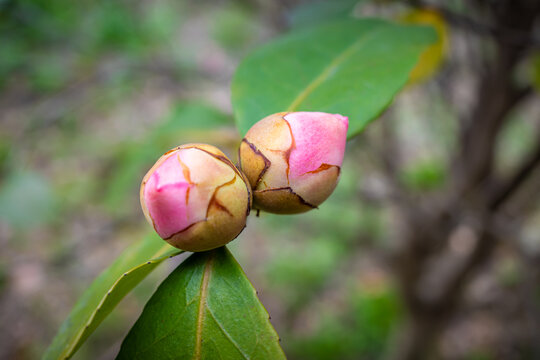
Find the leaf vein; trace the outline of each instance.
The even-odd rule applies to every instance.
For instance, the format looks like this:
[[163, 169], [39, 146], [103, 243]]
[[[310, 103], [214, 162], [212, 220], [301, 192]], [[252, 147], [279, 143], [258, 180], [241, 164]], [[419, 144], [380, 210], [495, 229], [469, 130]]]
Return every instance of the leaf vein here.
[[135, 352], [140, 355], [149, 351], [152, 351], [152, 347], [154, 346], [165, 339], [175, 334], [175, 332], [178, 328], [177, 329], [176, 325], [180, 323], [180, 321], [191, 304], [197, 300], [193, 299], [186, 303], [185, 307], [182, 312], [178, 315], [177, 319], [173, 327], [172, 325], [171, 331], [167, 332], [160, 337], [154, 340], [147, 346], [144, 349], [138, 350]]
[[211, 317], [217, 325], [218, 327], [221, 331], [233, 345], [246, 360], [249, 360], [249, 358], [243, 351], [230, 335], [224, 328], [222, 325], [215, 316], [212, 311], [208, 306], [207, 309]]

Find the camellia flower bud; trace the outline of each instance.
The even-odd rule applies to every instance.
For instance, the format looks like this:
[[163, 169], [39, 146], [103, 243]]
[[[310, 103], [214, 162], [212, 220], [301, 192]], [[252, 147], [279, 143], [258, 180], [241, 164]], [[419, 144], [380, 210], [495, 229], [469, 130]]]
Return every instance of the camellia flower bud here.
[[239, 154], [241, 168], [252, 186], [254, 207], [269, 212], [283, 214], [301, 213], [317, 207], [330, 196], [337, 184], [344, 155], [348, 125], [348, 118], [340, 115], [317, 112], [285, 112], [271, 115], [257, 122], [247, 133], [241, 144]]
[[226, 244], [238, 236], [245, 226], [251, 205], [251, 190], [244, 176], [218, 148], [203, 144], [186, 144], [178, 147], [164, 154], [149, 171], [143, 179], [140, 192], [141, 203], [144, 214], [159, 235], [170, 244], [180, 249], [188, 251], [203, 251], [212, 249]]

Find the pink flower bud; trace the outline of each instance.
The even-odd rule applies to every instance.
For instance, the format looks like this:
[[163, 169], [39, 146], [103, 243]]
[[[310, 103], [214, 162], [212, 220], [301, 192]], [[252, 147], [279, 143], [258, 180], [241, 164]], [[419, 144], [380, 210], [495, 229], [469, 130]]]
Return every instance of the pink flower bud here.
[[254, 208], [281, 214], [301, 213], [315, 208], [330, 196], [337, 184], [344, 155], [348, 125], [348, 118], [340, 115], [317, 112], [293, 112], [273, 114], [257, 122], [247, 133], [241, 144], [239, 154], [241, 167], [253, 189]]
[[251, 191], [244, 176], [218, 148], [204, 144], [187, 144], [176, 148], [163, 155], [143, 178], [140, 194], [142, 209], [147, 219], [162, 238], [175, 247], [188, 251], [203, 251], [212, 249], [226, 244], [238, 236], [245, 226], [251, 205]]

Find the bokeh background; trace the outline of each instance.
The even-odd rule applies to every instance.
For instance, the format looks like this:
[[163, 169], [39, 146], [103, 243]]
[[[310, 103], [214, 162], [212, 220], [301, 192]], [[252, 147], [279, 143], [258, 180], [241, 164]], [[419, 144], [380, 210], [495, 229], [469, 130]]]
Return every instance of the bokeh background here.
[[[253, 49], [293, 27], [321, 16], [305, 1], [273, 1], [253, 0], [221, 1], [152, 0], [132, 1], [0, 0], [0, 359], [39, 359], [77, 299], [99, 273], [125, 248], [151, 231], [139, 207], [138, 188], [144, 173], [163, 152], [185, 142], [208, 142], [218, 145], [234, 159], [241, 135], [235, 130], [230, 101], [230, 80], [239, 61]], [[246, 230], [229, 246], [258, 291], [290, 359], [374, 359], [392, 357], [401, 348], [409, 319], [416, 316], [403, 288], [403, 270], [394, 261], [404, 242], [403, 193], [411, 203], [421, 203], [427, 213], [434, 212], [452, 190], [453, 164], [463, 120], [475, 107], [485, 71], [497, 52], [497, 34], [492, 28], [507, 9], [496, 8], [512, 1], [451, 1], [429, 2], [439, 9], [436, 25], [446, 33], [428, 63], [424, 80], [408, 85], [385, 114], [348, 145], [341, 181], [334, 195], [318, 210], [297, 216], [251, 215]], [[501, 222], [510, 229], [489, 228], [505, 237], [461, 281], [459, 305], [448, 316], [430, 312], [427, 319], [445, 319], [436, 331], [437, 337], [417, 346], [436, 359], [540, 359], [540, 220], [538, 163], [533, 163], [519, 213]], [[494, 174], [510, 174], [539, 142], [540, 104], [536, 87], [540, 81], [537, 28], [528, 34], [505, 27], [501, 33], [526, 48], [512, 68], [511, 80], [528, 90], [505, 115], [493, 145]], [[181, 259], [166, 261], [131, 293], [76, 354], [75, 359], [111, 359], [152, 292]], [[409, 19], [427, 4], [417, 2], [363, 1], [350, 8], [356, 16], [379, 16], [391, 19]], [[427, 264], [424, 271], [430, 274], [434, 265], [457, 263], [471, 251], [471, 228], [462, 224], [453, 230], [439, 257], [417, 260]], [[412, 284], [421, 292], [429, 294], [437, 277]], [[483, 105], [486, 112], [497, 104], [490, 102]]]

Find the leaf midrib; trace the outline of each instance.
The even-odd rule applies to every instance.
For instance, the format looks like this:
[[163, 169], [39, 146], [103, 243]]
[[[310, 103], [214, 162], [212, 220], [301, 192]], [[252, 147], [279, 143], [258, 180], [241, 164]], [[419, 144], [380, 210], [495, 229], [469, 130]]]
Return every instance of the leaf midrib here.
[[299, 106], [303, 103], [306, 98], [331, 76], [332, 73], [356, 51], [363, 46], [373, 37], [380, 32], [380, 28], [379, 28], [354, 42], [346, 48], [325, 67], [318, 76], [313, 79], [297, 96], [288, 107], [286, 111], [292, 112], [297, 111]]
[[195, 343], [194, 360], [201, 360], [202, 336], [202, 331], [204, 319], [204, 310], [206, 306], [208, 287], [214, 255], [214, 252], [211, 252], [205, 266], [201, 283], [201, 293], [199, 301], [198, 313], [196, 335]]

